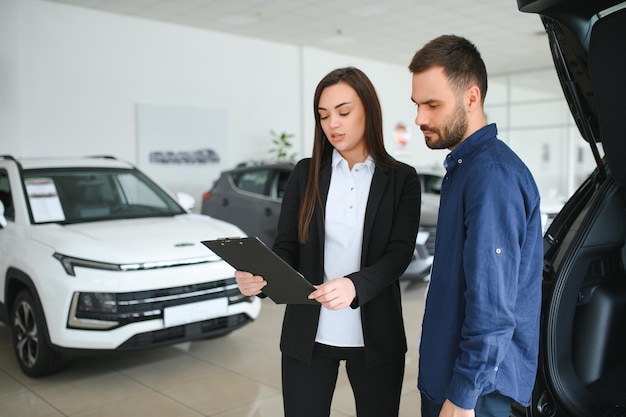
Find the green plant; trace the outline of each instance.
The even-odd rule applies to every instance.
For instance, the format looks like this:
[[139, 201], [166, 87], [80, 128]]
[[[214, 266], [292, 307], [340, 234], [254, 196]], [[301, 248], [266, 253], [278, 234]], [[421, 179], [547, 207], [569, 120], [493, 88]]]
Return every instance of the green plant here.
[[290, 139], [296, 135], [291, 133], [281, 132], [280, 134], [270, 129], [272, 140], [274, 147], [270, 148], [269, 153], [278, 161], [282, 160], [286, 160], [293, 161], [296, 157], [296, 153], [289, 154], [289, 150], [293, 147], [293, 145]]

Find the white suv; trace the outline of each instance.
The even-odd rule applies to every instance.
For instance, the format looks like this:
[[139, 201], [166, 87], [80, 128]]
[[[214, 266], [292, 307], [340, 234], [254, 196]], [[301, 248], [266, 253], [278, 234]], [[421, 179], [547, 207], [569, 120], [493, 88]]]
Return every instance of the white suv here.
[[237, 226], [207, 216], [190, 214], [166, 191], [130, 164], [108, 157], [69, 159], [16, 159], [10, 156], [0, 156], [0, 319], [11, 327], [14, 350], [21, 369], [29, 376], [42, 376], [60, 370], [64, 353], [88, 350], [119, 350], [145, 348], [222, 335], [253, 321], [260, 312], [260, 299], [242, 296], [236, 287], [232, 268], [202, 245], [200, 241], [220, 237], [245, 235]]

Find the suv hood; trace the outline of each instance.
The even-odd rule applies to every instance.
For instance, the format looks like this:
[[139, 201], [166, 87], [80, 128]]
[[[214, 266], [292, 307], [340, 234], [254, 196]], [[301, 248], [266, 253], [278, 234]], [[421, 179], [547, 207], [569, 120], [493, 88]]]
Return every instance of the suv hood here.
[[52, 248], [52, 250], [67, 256], [117, 264], [177, 260], [209, 256], [213, 254], [200, 242], [221, 237], [244, 236], [243, 232], [234, 225], [206, 216], [191, 214], [185, 214], [173, 217], [118, 220], [65, 225], [52, 224], [39, 227], [33, 234], [34, 239]]
[[590, 144], [600, 171], [604, 173], [603, 161], [596, 148], [596, 142], [602, 142], [610, 173], [622, 187], [626, 185], [626, 166], [623, 162], [626, 155], [626, 143], [624, 139], [623, 126], [624, 111], [623, 100], [626, 95], [626, 64], [620, 51], [626, 44], [626, 32], [622, 29], [626, 23], [626, 2], [615, 0], [517, 0], [519, 11], [539, 14], [548, 35], [550, 47], [558, 76], [574, 119], [583, 138]]

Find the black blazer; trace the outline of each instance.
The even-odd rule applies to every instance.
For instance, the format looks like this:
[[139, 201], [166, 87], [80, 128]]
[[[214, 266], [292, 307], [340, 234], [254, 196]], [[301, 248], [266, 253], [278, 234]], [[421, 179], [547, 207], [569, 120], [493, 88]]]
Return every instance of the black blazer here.
[[[398, 279], [407, 267], [413, 255], [420, 216], [421, 192], [419, 179], [414, 168], [398, 161], [392, 168], [376, 166], [372, 180], [365, 215], [361, 264], [361, 270], [347, 275], [355, 284], [357, 298], [353, 303], [352, 308], [360, 307], [364, 337], [366, 366], [375, 366], [403, 356], [407, 349], [402, 312], [400, 291]], [[304, 245], [298, 242], [298, 221], [299, 209], [306, 183], [311, 158], [300, 160], [291, 174], [284, 193], [276, 238], [272, 249], [313, 284], [322, 284], [324, 274], [324, 217], [321, 209], [316, 207], [311, 221], [308, 241]], [[321, 305], [286, 305], [280, 346], [283, 353], [306, 362], [311, 361]], [[320, 193], [325, 207], [330, 183], [331, 167], [329, 160], [320, 170]]]

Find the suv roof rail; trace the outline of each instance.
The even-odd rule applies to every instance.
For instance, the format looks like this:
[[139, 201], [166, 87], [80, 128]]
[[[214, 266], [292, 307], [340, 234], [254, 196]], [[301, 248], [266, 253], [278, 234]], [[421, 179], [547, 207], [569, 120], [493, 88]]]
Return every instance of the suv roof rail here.
[[[87, 156], [87, 158], [99, 158], [117, 160], [119, 159], [112, 155], [94, 155], [90, 156]], [[16, 158], [11, 155], [7, 154], [3, 154], [5, 155], [0, 155], [0, 159], [3, 159], [16, 161]]]

